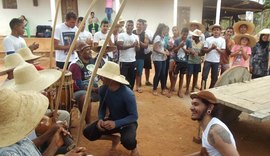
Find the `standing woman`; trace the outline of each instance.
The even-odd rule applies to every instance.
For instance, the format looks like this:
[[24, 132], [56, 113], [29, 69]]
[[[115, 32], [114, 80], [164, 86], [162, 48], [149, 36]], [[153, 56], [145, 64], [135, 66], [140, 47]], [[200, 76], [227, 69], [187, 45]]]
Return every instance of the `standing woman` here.
[[166, 36], [167, 27], [165, 24], [161, 23], [158, 26], [156, 31], [153, 37], [153, 51], [152, 58], [155, 68], [155, 74], [153, 82], [154, 82], [153, 87], [153, 95], [157, 96], [158, 95], [157, 91], [157, 87], [160, 79], [161, 81], [161, 86], [162, 94], [165, 94], [165, 90], [166, 84], [165, 78], [166, 62], [167, 56], [169, 56], [169, 52], [168, 50], [164, 48], [165, 41], [164, 40], [165, 34]]
[[269, 39], [270, 29], [264, 29], [259, 33], [260, 35], [259, 41], [256, 44], [252, 49], [252, 52], [250, 60], [250, 71], [252, 74], [252, 79], [258, 78], [260, 77], [267, 76], [268, 74], [268, 68], [269, 50]]
[[[176, 65], [175, 59], [176, 55], [177, 54], [173, 51], [174, 47], [174, 43], [176, 39], [180, 38], [180, 34], [179, 30], [177, 26], [174, 26], [172, 29], [173, 36], [170, 38], [168, 46], [168, 49], [170, 52], [169, 69], [169, 74], [170, 82], [172, 90], [173, 92], [175, 89], [175, 83], [177, 79], [177, 75], [176, 78], [174, 74], [174, 69]], [[170, 96], [170, 95], [171, 94], [167, 95]]]

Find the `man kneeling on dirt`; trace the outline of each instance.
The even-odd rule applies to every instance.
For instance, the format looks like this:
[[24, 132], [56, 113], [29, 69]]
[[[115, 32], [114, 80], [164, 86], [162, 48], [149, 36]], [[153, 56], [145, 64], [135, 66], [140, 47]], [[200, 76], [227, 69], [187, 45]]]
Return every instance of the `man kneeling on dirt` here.
[[99, 139], [108, 140], [112, 140], [112, 153], [116, 147], [119, 142], [119, 137], [111, 134], [116, 133], [121, 133], [120, 139], [121, 143], [126, 149], [131, 150], [131, 156], [138, 156], [136, 134], [137, 126], [138, 126], [137, 122], [138, 116], [136, 102], [135, 97], [131, 89], [127, 87], [128, 83], [123, 75], [120, 75], [120, 70], [119, 65], [113, 62], [109, 61], [100, 69], [98, 69], [97, 73], [101, 78], [104, 85], [100, 87], [99, 93], [100, 97], [99, 113], [98, 114], [99, 120], [90, 125], [85, 128], [83, 133], [86, 138], [92, 141]]
[[191, 95], [192, 101], [191, 103], [192, 105], [190, 109], [192, 113], [191, 118], [193, 120], [197, 120], [199, 123], [203, 131], [202, 136], [202, 147], [200, 152], [194, 153], [188, 156], [222, 156], [220, 155], [227, 156], [237, 156], [239, 155], [237, 151], [235, 142], [234, 138], [232, 134], [226, 125], [216, 117], [218, 114], [217, 100], [216, 98], [211, 92], [207, 91], [201, 91], [199, 92]]

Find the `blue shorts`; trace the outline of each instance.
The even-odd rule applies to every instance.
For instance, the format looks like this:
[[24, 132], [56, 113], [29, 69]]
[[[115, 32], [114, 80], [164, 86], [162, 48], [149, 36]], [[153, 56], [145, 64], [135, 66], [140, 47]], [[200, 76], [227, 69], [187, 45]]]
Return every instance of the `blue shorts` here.
[[144, 65], [144, 60], [142, 59], [137, 59], [136, 62], [136, 73], [138, 76], [142, 76], [143, 69]]
[[188, 71], [187, 71], [189, 75], [194, 74], [199, 74], [197, 73], [201, 72], [201, 64], [188, 64]]

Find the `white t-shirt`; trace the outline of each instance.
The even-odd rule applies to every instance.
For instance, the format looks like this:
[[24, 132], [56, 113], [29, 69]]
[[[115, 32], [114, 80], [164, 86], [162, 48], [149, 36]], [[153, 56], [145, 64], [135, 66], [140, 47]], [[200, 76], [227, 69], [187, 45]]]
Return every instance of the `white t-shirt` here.
[[16, 37], [12, 35], [8, 35], [4, 38], [3, 43], [3, 48], [4, 52], [15, 52], [20, 49], [23, 48], [27, 47], [25, 40], [21, 37]]
[[[107, 34], [104, 34], [100, 31], [99, 31], [95, 33], [94, 36], [93, 42], [95, 43], [99, 43], [100, 40], [105, 40], [107, 36], [108, 32]], [[112, 52], [108, 52], [106, 53], [110, 56], [109, 57], [113, 58], [113, 53]], [[114, 36], [112, 33], [111, 38], [112, 43], [114, 43]]]
[[[219, 49], [226, 49], [226, 43], [224, 38], [220, 37], [216, 38], [212, 36], [213, 37], [208, 37], [204, 43], [204, 47], [207, 48], [209, 48], [213, 45], [211, 44], [215, 44]], [[212, 50], [208, 53], [205, 56], [205, 61], [217, 63], [221, 62], [220, 61], [220, 55], [217, 50], [214, 49]]]
[[206, 128], [203, 132], [202, 137], [202, 147], [205, 147], [207, 151], [210, 156], [221, 156], [220, 152], [216, 150], [213, 146], [209, 144], [208, 139], [208, 134], [210, 129], [212, 125], [217, 124], [221, 126], [228, 132], [230, 136], [230, 140], [231, 140], [234, 147], [236, 148], [236, 144], [234, 138], [232, 134], [228, 128], [223, 122], [218, 119], [214, 117], [215, 118], [212, 118], [210, 122], [208, 124]]
[[[68, 27], [65, 23], [60, 23], [62, 24], [57, 25], [55, 30], [54, 39], [59, 40], [59, 45], [66, 45], [70, 44], [71, 45], [76, 33], [78, 29], [76, 26], [73, 28]], [[56, 61], [61, 62], [65, 62], [67, 56], [67, 52], [69, 51], [59, 50], [55, 50], [55, 57]], [[69, 62], [73, 61], [77, 56], [76, 52], [74, 51], [73, 55], [72, 53]]]
[[[162, 54], [158, 52], [156, 52], [153, 50], [152, 56], [152, 60], [155, 61], [165, 61], [167, 58], [165, 54]], [[160, 51], [164, 51], [164, 47], [165, 43], [164, 38], [162, 38], [158, 35], [157, 35], [154, 40], [153, 44], [157, 44], [155, 43], [159, 44], [160, 49], [158, 50]]]
[[[136, 54], [135, 47], [132, 47], [134, 48], [130, 48], [125, 50], [119, 50], [119, 62], [135, 62], [136, 60]], [[118, 41], [119, 41], [123, 42], [123, 46], [128, 46], [132, 45], [137, 41], [139, 44], [139, 39], [137, 35], [133, 34], [133, 33], [130, 35], [125, 32], [126, 33], [122, 33], [118, 35]]]
[[84, 30], [83, 32], [80, 32], [78, 39], [78, 41], [82, 41], [85, 42], [90, 39], [91, 40], [93, 40], [92, 34], [89, 32]]
[[149, 43], [148, 48], [147, 48], [144, 50], [145, 54], [151, 53], [150, 52], [154, 49], [152, 47], [154, 46], [150, 46], [150, 43], [152, 43], [153, 35], [153, 33], [151, 31], [147, 30], [146, 29], [145, 33], [147, 36], [149, 40]]

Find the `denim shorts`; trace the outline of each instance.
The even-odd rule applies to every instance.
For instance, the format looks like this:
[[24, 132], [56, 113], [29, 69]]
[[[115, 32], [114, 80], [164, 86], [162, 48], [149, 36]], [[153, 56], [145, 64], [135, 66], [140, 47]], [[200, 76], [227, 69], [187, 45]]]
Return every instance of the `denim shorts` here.
[[144, 60], [142, 59], [137, 59], [136, 62], [136, 70], [137, 70], [136, 74], [140, 76], [142, 75], [144, 64]]

